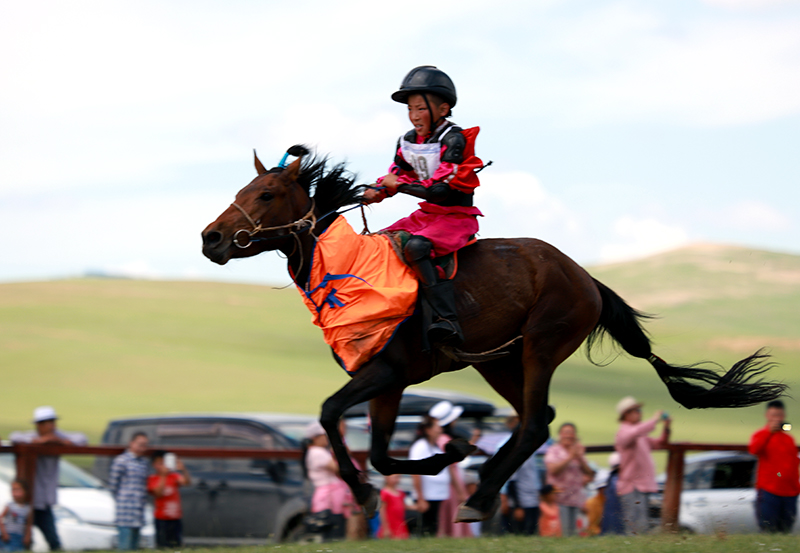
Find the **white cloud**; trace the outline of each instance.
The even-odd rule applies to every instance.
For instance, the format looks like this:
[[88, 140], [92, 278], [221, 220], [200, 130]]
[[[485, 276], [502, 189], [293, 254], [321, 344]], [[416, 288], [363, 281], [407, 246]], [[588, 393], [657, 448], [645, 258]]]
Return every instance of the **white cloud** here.
[[555, 244], [563, 243], [581, 233], [581, 225], [578, 215], [546, 189], [534, 175], [524, 172], [497, 172], [491, 168], [481, 174], [481, 185], [476, 194], [476, 203], [486, 217], [480, 220], [482, 237], [513, 237], [517, 236], [541, 238]]
[[714, 218], [716, 225], [748, 231], [768, 231], [777, 232], [791, 230], [794, 226], [791, 220], [777, 208], [760, 201], [750, 200], [742, 201], [722, 209]]
[[[526, 101], [515, 104], [521, 111], [573, 126], [583, 126], [601, 123], [654, 122], [692, 126], [721, 126], [757, 123], [800, 113], [800, 31], [800, 20], [796, 15], [782, 14], [753, 19], [745, 15], [720, 18], [661, 14], [656, 6], [612, 3], [585, 11], [565, 20], [554, 19], [553, 29], [546, 29], [512, 53], [485, 43], [492, 53], [495, 73], [511, 79], [510, 88]], [[497, 97], [497, 84], [489, 81], [481, 89], [485, 102]]]
[[797, 0], [703, 0], [704, 3], [717, 7], [740, 10], [743, 9], [769, 10], [777, 6], [796, 6], [800, 4]]
[[600, 249], [600, 258], [602, 262], [615, 262], [643, 257], [676, 248], [689, 242], [688, 233], [680, 227], [672, 226], [650, 218], [638, 219], [628, 216], [624, 216], [615, 221], [613, 227], [614, 234], [619, 241], [603, 245]]

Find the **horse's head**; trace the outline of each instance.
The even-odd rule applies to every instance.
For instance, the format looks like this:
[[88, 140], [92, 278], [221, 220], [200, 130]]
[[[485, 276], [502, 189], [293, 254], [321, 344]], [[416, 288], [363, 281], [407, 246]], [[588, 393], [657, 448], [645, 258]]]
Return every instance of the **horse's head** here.
[[309, 197], [309, 190], [297, 181], [302, 171], [301, 158], [309, 151], [301, 147], [294, 147], [288, 152], [300, 156], [290, 165], [267, 170], [255, 154], [255, 166], [258, 176], [238, 192], [234, 202], [212, 223], [206, 227], [202, 233], [204, 255], [214, 262], [223, 265], [233, 258], [249, 257], [263, 252], [292, 246], [293, 234], [313, 225], [314, 215], [313, 201]]

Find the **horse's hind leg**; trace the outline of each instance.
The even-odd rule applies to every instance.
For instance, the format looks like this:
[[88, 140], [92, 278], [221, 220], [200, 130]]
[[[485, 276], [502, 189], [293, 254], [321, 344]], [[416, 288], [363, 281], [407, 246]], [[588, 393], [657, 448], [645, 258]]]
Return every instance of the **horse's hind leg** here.
[[546, 440], [549, 434], [548, 425], [554, 414], [547, 404], [549, 383], [552, 370], [536, 370], [528, 363], [513, 363], [503, 366], [498, 362], [478, 368], [482, 375], [517, 411], [520, 417], [520, 424], [511, 437], [495, 455], [487, 461], [481, 469], [481, 482], [477, 490], [460, 509], [457, 515], [457, 522], [471, 522], [490, 518], [496, 508], [499, 490], [511, 476]]

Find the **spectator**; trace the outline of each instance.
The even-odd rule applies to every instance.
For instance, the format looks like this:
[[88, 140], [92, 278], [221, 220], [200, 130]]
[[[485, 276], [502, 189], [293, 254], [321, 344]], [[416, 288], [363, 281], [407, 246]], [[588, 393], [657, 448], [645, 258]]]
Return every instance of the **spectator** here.
[[[629, 395], [619, 401], [616, 408], [620, 423], [615, 442], [615, 448], [620, 456], [620, 466], [617, 487], [617, 493], [621, 502], [626, 534], [644, 534], [649, 529], [648, 514], [648, 495], [658, 491], [655, 476], [655, 467], [651, 453], [651, 449], [663, 447], [668, 443], [671, 421], [663, 411], [659, 410], [647, 421], [642, 422], [642, 405]], [[648, 437], [659, 422], [663, 422], [663, 429], [661, 437], [657, 439]]]
[[324, 539], [340, 539], [345, 537], [346, 530], [344, 512], [347, 499], [347, 487], [338, 475], [339, 470], [338, 465], [329, 449], [329, 444], [326, 432], [318, 421], [314, 421], [306, 427], [305, 436], [309, 443], [305, 454], [304, 465], [308, 476], [314, 487], [311, 504], [311, 512]]
[[31, 545], [31, 534], [33, 519], [33, 511], [29, 502], [27, 486], [21, 480], [14, 480], [11, 485], [12, 501], [7, 504], [0, 515], [0, 536], [2, 540], [0, 544], [0, 551], [14, 552], [28, 550]]
[[625, 532], [621, 505], [617, 491], [617, 487], [619, 468], [619, 454], [615, 452], [610, 455], [608, 460], [609, 464], [610, 472], [605, 490], [605, 500], [601, 525], [601, 535], [618, 534], [624, 534]]
[[147, 491], [154, 496], [154, 512], [156, 535], [156, 546], [160, 548], [173, 548], [182, 546], [182, 508], [179, 488], [190, 485], [191, 479], [182, 461], [172, 454], [160, 450], [153, 453], [152, 458], [152, 464], [155, 474], [149, 476], [147, 483]]
[[562, 532], [560, 517], [560, 508], [556, 501], [556, 491], [552, 485], [547, 484], [540, 489], [539, 518], [538, 528], [539, 534], [543, 537], [562, 537]]
[[409, 539], [409, 532], [405, 518], [405, 493], [397, 488], [401, 476], [395, 474], [385, 476], [383, 489], [381, 491], [381, 496], [380, 519], [381, 523], [378, 538], [405, 539]]
[[[466, 491], [464, 472], [458, 464], [452, 464], [448, 469], [450, 473], [450, 489], [448, 498], [440, 505], [437, 537], [474, 537], [469, 524], [454, 522], [459, 505], [465, 502], [468, 497]], [[453, 428], [455, 420], [463, 413], [463, 407], [454, 405], [448, 401], [441, 401], [433, 406], [429, 411], [430, 416], [437, 419], [442, 428], [442, 432], [437, 441], [438, 447], [443, 451], [447, 443], [456, 436]]]
[[562, 534], [566, 537], [577, 534], [577, 521], [586, 499], [583, 490], [585, 477], [593, 478], [595, 472], [589, 465], [585, 453], [585, 447], [577, 440], [577, 430], [575, 424], [567, 422], [562, 424], [559, 429], [559, 441], [548, 448], [545, 458], [545, 462], [547, 469], [547, 482], [555, 487], [558, 491], [556, 499], [560, 509], [561, 528]]
[[[32, 500], [34, 525], [40, 529], [48, 544], [51, 551], [61, 550], [61, 543], [58, 535], [52, 510], [52, 506], [57, 504], [57, 494], [59, 475], [59, 456], [39, 455], [37, 459], [33, 487], [33, 495]], [[69, 445], [86, 445], [87, 441], [83, 434], [74, 432], [66, 433], [57, 429], [58, 416], [53, 408], [49, 406], [43, 406], [35, 409], [33, 419], [36, 428], [35, 432], [13, 432], [9, 439], [14, 443]]]
[[798, 473], [798, 456], [796, 444], [792, 436], [787, 433], [788, 428], [784, 428], [785, 420], [785, 406], [781, 400], [768, 402], [765, 414], [766, 425], [751, 436], [748, 451], [757, 457], [758, 461], [756, 480], [756, 516], [760, 529], [765, 532], [778, 532], [787, 533], [791, 532], [796, 519], [798, 494], [800, 494], [800, 477]]
[[537, 456], [545, 446], [543, 445], [520, 466], [501, 490], [501, 508], [504, 530], [509, 533], [524, 535], [533, 535], [537, 533], [539, 517], [539, 495], [541, 484], [538, 467]]
[[109, 487], [116, 501], [116, 518], [115, 522], [118, 530], [118, 549], [123, 551], [139, 549], [139, 542], [141, 527], [145, 525], [144, 516], [144, 511], [148, 495], [147, 490], [147, 482], [150, 467], [148, 461], [144, 456], [148, 448], [149, 442], [147, 435], [142, 432], [137, 432], [132, 437], [125, 452], [115, 458], [111, 465], [109, 481]]
[[604, 513], [606, 501], [606, 494], [609, 475], [608, 471], [597, 471], [594, 481], [594, 488], [596, 493], [586, 501], [584, 508], [587, 516], [587, 536], [596, 536], [602, 534], [602, 521]]
[[[434, 475], [412, 475], [415, 496], [417, 509], [420, 514], [421, 522], [418, 526], [421, 535], [436, 536], [438, 531], [438, 520], [440, 507], [443, 501], [447, 500], [450, 494], [451, 474], [449, 467]], [[438, 446], [438, 440], [442, 433], [442, 428], [436, 418], [426, 415], [420, 425], [418, 431], [419, 437], [412, 445], [409, 451], [409, 460], [421, 460], [445, 452]]]

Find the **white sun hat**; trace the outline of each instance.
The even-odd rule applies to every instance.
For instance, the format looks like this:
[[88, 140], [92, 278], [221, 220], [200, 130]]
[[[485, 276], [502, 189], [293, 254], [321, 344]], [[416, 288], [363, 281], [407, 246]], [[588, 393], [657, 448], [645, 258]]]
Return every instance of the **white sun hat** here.
[[33, 415], [33, 422], [35, 423], [58, 419], [56, 412], [53, 407], [49, 406], [43, 406], [35, 408]]
[[458, 418], [463, 413], [464, 408], [460, 406], [454, 406], [451, 402], [444, 400], [436, 404], [429, 410], [428, 415], [438, 420], [439, 424], [443, 427], [446, 426]]
[[304, 434], [305, 438], [310, 440], [315, 438], [321, 435], [326, 434], [326, 432], [319, 421], [315, 420], [308, 424], [305, 430]]

